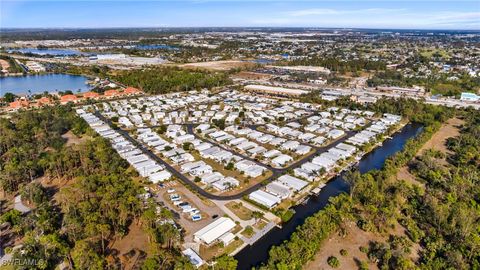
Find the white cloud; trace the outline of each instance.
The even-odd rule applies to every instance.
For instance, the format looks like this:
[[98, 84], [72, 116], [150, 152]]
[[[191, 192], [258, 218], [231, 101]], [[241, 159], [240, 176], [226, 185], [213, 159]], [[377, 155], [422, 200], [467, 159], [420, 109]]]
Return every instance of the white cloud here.
[[354, 14], [383, 14], [395, 12], [396, 13], [406, 11], [406, 9], [395, 9], [375, 8], [363, 9], [349, 10], [327, 9], [312, 8], [314, 9], [309, 9], [299, 10], [288, 12], [288, 15], [296, 17], [308, 16], [319, 15], [333, 15]]

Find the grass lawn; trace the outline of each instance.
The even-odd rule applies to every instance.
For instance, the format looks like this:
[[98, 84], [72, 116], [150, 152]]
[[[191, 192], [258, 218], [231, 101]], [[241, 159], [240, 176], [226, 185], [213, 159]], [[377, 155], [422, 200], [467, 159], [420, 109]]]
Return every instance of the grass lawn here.
[[208, 260], [212, 259], [212, 258], [220, 256], [223, 254], [229, 254], [235, 250], [243, 244], [243, 241], [240, 239], [236, 240], [235, 240], [225, 247], [223, 247], [221, 243], [212, 244], [211, 246], [207, 246], [203, 245], [200, 246], [200, 254], [199, 254], [203, 259]]
[[263, 229], [267, 224], [268, 223], [263, 220], [259, 220], [258, 222], [253, 225], [253, 227], [259, 230]]
[[252, 227], [248, 226], [242, 231], [242, 233], [241, 234], [247, 238], [251, 238], [255, 233], [255, 232]]
[[227, 202], [226, 207], [229, 209], [237, 216], [241, 219], [244, 220], [250, 220], [252, 217], [252, 211], [244, 206], [243, 205], [240, 201], [239, 203], [233, 201], [228, 203]]

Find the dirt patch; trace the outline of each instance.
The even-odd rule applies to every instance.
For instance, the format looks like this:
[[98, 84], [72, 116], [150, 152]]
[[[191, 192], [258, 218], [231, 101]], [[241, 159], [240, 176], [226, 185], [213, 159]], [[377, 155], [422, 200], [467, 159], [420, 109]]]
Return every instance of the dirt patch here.
[[139, 225], [136, 220], [129, 226], [129, 231], [127, 235], [120, 239], [112, 240], [109, 244], [109, 248], [112, 254], [116, 255], [113, 257], [118, 257], [122, 266], [122, 269], [138, 269], [138, 264], [146, 258], [148, 254], [149, 248], [148, 250], [149, 244], [148, 237], [146, 233], [142, 228], [140, 224]]
[[137, 221], [134, 221], [129, 227], [129, 231], [127, 235], [123, 238], [112, 241], [109, 247], [110, 249], [114, 249], [118, 251], [118, 255], [121, 256], [129, 252], [134, 249], [141, 250], [146, 253], [148, 253], [148, 248], [149, 244], [148, 237], [144, 230], [142, 228], [140, 224], [137, 224]]
[[269, 74], [258, 73], [254, 72], [243, 71], [238, 73], [231, 77], [234, 78], [249, 80], [268, 80], [272, 78], [273, 76]]
[[[440, 151], [446, 154], [451, 154], [451, 152], [447, 149], [446, 144], [447, 139], [449, 138], [458, 136], [460, 133], [460, 127], [464, 124], [463, 120], [456, 118], [452, 118], [442, 125], [442, 126], [420, 149], [417, 153], [417, 156], [421, 155], [424, 151], [428, 149], [432, 149]], [[401, 179], [406, 181], [409, 183], [418, 185], [424, 188], [424, 185], [416, 180], [415, 176], [410, 173], [407, 166], [402, 166], [399, 170], [396, 176], [397, 179]], [[447, 162], [444, 160], [439, 160], [439, 162]]]
[[465, 123], [463, 120], [456, 118], [452, 118], [442, 125], [442, 126], [432, 137], [427, 143], [426, 142], [416, 155], [421, 154], [424, 150], [428, 149], [432, 149], [440, 151], [444, 153], [450, 154], [450, 151], [446, 147], [446, 140], [449, 138], [459, 136], [460, 132], [459, 128]]
[[[383, 241], [382, 237], [376, 234], [370, 232], [366, 232], [360, 229], [354, 223], [349, 223], [347, 226], [347, 235], [343, 237], [337, 234], [332, 235], [322, 246], [320, 250], [316, 255], [313, 261], [310, 262], [303, 268], [309, 270], [334, 269], [328, 265], [327, 261], [328, 257], [333, 256], [337, 257], [340, 262], [340, 269], [358, 269], [359, 263], [363, 261], [368, 261], [369, 269], [378, 269], [376, 264], [369, 262], [366, 254], [360, 251], [359, 247], [368, 247], [369, 241]], [[340, 249], [344, 249], [348, 252], [348, 256], [340, 256]]]
[[73, 133], [73, 132], [69, 130], [68, 132], [62, 135], [62, 139], [63, 138], [67, 140], [66, 145], [67, 146], [73, 145], [80, 144], [86, 141], [87, 140], [87, 136], [79, 137], [74, 134]]
[[[328, 257], [333, 256], [337, 257], [340, 262], [340, 266], [339, 269], [358, 269], [361, 262], [367, 262], [369, 266], [369, 269], [378, 269], [377, 265], [369, 261], [367, 254], [360, 251], [360, 247], [368, 247], [370, 241], [386, 242], [389, 234], [381, 235], [377, 233], [363, 231], [356, 226], [353, 222], [349, 222], [346, 226], [347, 235], [343, 237], [337, 234], [332, 235], [322, 246], [320, 250], [316, 255], [313, 261], [307, 263], [304, 269], [311, 270], [334, 269], [327, 264]], [[390, 234], [400, 236], [405, 236], [405, 230], [401, 225], [397, 224]], [[418, 253], [421, 247], [417, 244], [414, 244], [411, 250], [410, 258], [414, 260], [418, 259]], [[339, 251], [343, 249], [347, 251], [348, 255], [342, 256]]]
[[10, 67], [10, 65], [8, 61], [1, 59], [0, 60], [0, 65], [2, 69], [3, 70], [9, 71], [8, 70]]
[[405, 166], [400, 168], [396, 176], [397, 179], [400, 180], [404, 180], [408, 183], [415, 185], [422, 186], [420, 187], [424, 188], [424, 184], [416, 180], [416, 177], [410, 173], [407, 166]]
[[243, 68], [252, 67], [256, 64], [249, 62], [234, 60], [226, 60], [224, 61], [213, 61], [205, 62], [189, 63], [181, 65], [179, 65], [180, 67], [191, 68], [201, 68], [210, 70], [221, 71], [226, 71], [237, 68]]

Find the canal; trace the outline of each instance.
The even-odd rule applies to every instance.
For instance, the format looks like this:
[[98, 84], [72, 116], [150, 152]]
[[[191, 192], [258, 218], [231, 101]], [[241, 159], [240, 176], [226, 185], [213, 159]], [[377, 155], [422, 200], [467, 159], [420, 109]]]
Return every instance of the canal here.
[[[286, 223], [282, 224], [282, 228], [276, 227], [253, 245], [246, 247], [235, 256], [238, 261], [238, 270], [250, 269], [267, 261], [269, 249], [274, 245], [278, 245], [287, 240], [299, 225], [303, 224], [306, 218], [314, 214], [325, 207], [330, 197], [338, 195], [343, 192], [348, 192], [349, 187], [343, 178], [343, 173], [333, 179], [321, 190], [320, 194], [311, 197], [305, 205], [299, 205], [293, 208], [296, 212], [292, 218]], [[402, 149], [408, 139], [415, 137], [422, 131], [423, 127], [418, 124], [412, 123], [407, 125], [398, 132], [394, 134], [392, 139], [388, 139], [379, 147], [364, 156], [358, 164], [358, 168], [361, 173], [364, 173], [374, 169], [381, 169], [386, 159]]]

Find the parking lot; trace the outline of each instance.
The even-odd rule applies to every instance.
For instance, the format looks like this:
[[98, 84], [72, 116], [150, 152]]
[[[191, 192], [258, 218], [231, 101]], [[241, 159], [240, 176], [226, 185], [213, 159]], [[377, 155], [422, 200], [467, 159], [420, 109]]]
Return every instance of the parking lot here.
[[[176, 181], [170, 181], [165, 183], [163, 188], [159, 188], [154, 191], [156, 200], [165, 204], [169, 208], [175, 211], [179, 215], [175, 215], [179, 218], [176, 220], [185, 230], [185, 242], [193, 242], [193, 233], [199, 230], [212, 222], [214, 216], [220, 217], [225, 214], [222, 210], [210, 201], [206, 199], [202, 199], [184, 186]], [[170, 198], [170, 194], [177, 194], [181, 196], [181, 201], [188, 203], [199, 210], [202, 219], [197, 221], [192, 221], [190, 213], [183, 213], [181, 208], [174, 205]], [[169, 194], [169, 190], [176, 190]]]

